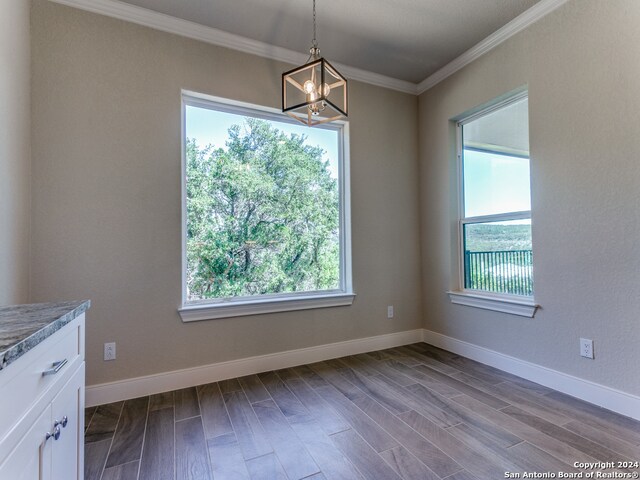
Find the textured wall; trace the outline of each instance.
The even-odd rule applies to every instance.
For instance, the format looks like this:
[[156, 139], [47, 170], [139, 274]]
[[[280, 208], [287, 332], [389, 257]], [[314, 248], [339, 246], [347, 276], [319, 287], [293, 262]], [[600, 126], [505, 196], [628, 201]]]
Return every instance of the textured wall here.
[[[640, 14], [640, 3], [635, 0], [573, 0], [419, 97], [419, 149], [420, 155], [423, 280], [425, 328], [634, 394], [640, 394], [640, 322], [640, 257], [637, 246], [640, 235], [640, 143], [637, 138], [640, 121], [640, 31], [636, 25]], [[543, 308], [531, 319], [450, 304], [445, 291], [457, 287], [455, 131], [449, 119], [527, 83], [529, 90], [530, 135], [535, 298]], [[594, 338], [595, 361], [581, 358], [578, 354], [579, 337]]]
[[[87, 316], [87, 381], [89, 385], [227, 360], [422, 327], [418, 227], [417, 99], [413, 96], [354, 82], [350, 84], [350, 110], [353, 271], [356, 299], [352, 306], [207, 321], [183, 324], [176, 311], [181, 298], [180, 177], [180, 96], [181, 88], [276, 108], [280, 102], [280, 73], [290, 66], [39, 0], [33, 1], [33, 227], [32, 291], [34, 301], [91, 298], [92, 307]], [[104, 341], [117, 341], [118, 360], [106, 363], [101, 360]], [[395, 304], [396, 317], [392, 322], [386, 318], [386, 305]]]
[[27, 302], [29, 293], [29, 238], [30, 180], [30, 43], [29, 0], [1, 0], [0, 5], [0, 305], [23, 303]]

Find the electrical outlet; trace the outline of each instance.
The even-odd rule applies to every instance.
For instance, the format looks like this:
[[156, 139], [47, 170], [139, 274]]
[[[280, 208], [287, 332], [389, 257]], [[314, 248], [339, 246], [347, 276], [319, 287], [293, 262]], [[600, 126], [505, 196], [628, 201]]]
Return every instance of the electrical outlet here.
[[388, 319], [390, 319], [394, 318], [394, 307], [395, 306], [391, 305], [387, 307], [387, 313]]
[[593, 346], [593, 340], [590, 339], [580, 338], [580, 355], [583, 357], [587, 358], [594, 359]]
[[116, 344], [115, 342], [111, 342], [109, 343], [105, 343], [104, 346], [104, 359], [105, 361], [114, 360], [116, 359]]

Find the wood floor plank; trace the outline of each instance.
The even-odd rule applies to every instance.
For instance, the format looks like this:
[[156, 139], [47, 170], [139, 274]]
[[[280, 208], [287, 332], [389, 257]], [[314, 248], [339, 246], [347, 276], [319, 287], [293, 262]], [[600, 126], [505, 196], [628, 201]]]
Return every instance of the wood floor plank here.
[[97, 409], [97, 407], [89, 407], [84, 409], [84, 425], [85, 431], [87, 430], [90, 424], [92, 418], [94, 414]]
[[450, 407], [442, 400], [445, 398], [432, 391], [420, 384], [415, 384], [406, 388], [407, 394], [412, 400], [411, 406], [417, 411], [438, 425], [444, 428], [450, 427], [458, 424], [464, 421], [464, 418], [457, 413], [456, 409]]
[[465, 383], [494, 396], [501, 399], [510, 404], [515, 405], [524, 410], [558, 425], [562, 425], [569, 422], [570, 418], [560, 413], [555, 409], [549, 407], [544, 404], [544, 397], [527, 393], [519, 393], [514, 385], [506, 382], [494, 385], [488, 385], [463, 373], [452, 376]]
[[349, 399], [339, 392], [332, 386], [315, 389], [370, 445], [374, 448], [377, 453], [398, 446], [397, 442]]
[[453, 368], [466, 373], [487, 383], [492, 384], [496, 384], [516, 378], [516, 376], [462, 356], [438, 348], [425, 343], [412, 345], [425, 354], [433, 357]]
[[354, 371], [364, 376], [371, 376], [380, 374], [370, 364], [369, 360], [364, 360], [355, 356], [347, 356], [340, 359], [348, 367]]
[[174, 476], [174, 453], [175, 449], [174, 426], [174, 408], [165, 408], [158, 410], [150, 411], [148, 416], [140, 468], [139, 480], [173, 480]]
[[217, 383], [211, 383], [209, 384], [201, 385], [197, 387], [197, 392], [200, 405], [200, 410], [206, 438], [210, 438], [234, 432], [233, 428], [227, 412], [222, 394]]
[[179, 421], [200, 415], [200, 409], [198, 401], [197, 389], [195, 387], [191, 387], [174, 391], [175, 413], [176, 421]]
[[389, 410], [394, 414], [402, 413], [410, 410], [406, 403], [403, 402], [402, 397], [397, 395], [383, 382], [377, 379], [377, 376], [371, 376], [367, 377], [359, 374], [349, 368], [341, 370], [341, 375], [351, 383], [360, 389], [364, 393], [375, 400]]
[[375, 360], [381, 361], [383, 360], [387, 360], [391, 359], [391, 357], [387, 352], [380, 350], [382, 351], [378, 351], [368, 352], [364, 354]]
[[143, 439], [147, 417], [149, 401], [149, 397], [143, 397], [125, 401], [112, 444], [105, 468], [108, 468], [141, 459]]
[[478, 478], [467, 471], [463, 469], [463, 471], [457, 473], [453, 475], [446, 478], [446, 480], [478, 480]]
[[457, 402], [498, 425], [552, 455], [567, 464], [572, 464], [576, 461], [591, 462], [596, 461], [594, 458], [546, 434], [507, 415], [502, 412], [489, 407], [468, 396], [464, 395], [451, 399]]
[[439, 427], [435, 424], [415, 411], [411, 411], [398, 416], [402, 420], [440, 449], [448, 455], [454, 458], [456, 462], [467, 470], [477, 474], [480, 479], [504, 478], [504, 468], [494, 460], [486, 457], [481, 453], [463, 443], [446, 430]]
[[321, 425], [324, 431], [329, 435], [350, 428], [350, 425], [331, 408], [304, 380], [297, 376], [286, 376], [285, 384], [305, 406], [314, 420]]
[[273, 399], [286, 418], [298, 416], [308, 416], [309, 412], [305, 406], [300, 401], [288, 388], [279, 376], [274, 372], [266, 372], [258, 376], [270, 396], [267, 400]]
[[305, 365], [301, 366], [293, 367], [293, 370], [302, 378], [313, 388], [316, 388], [328, 385], [328, 382], [311, 369], [309, 365]]
[[201, 418], [199, 416], [190, 418], [175, 422], [175, 446], [176, 468], [176, 480], [213, 480], [208, 455]]
[[415, 369], [395, 360], [386, 360], [384, 363], [395, 372], [406, 376], [414, 380], [412, 383], [419, 383], [448, 398], [463, 394], [460, 391], [427, 375]]
[[267, 391], [257, 375], [250, 375], [242, 377], [237, 378], [249, 402], [253, 403], [270, 399], [270, 395]]
[[443, 478], [463, 469], [451, 456], [445, 453], [399, 418], [393, 415], [368, 396], [364, 396], [355, 400], [354, 403], [397, 441], [440, 477]]
[[214, 480], [242, 480], [249, 479], [249, 473], [236, 438], [235, 434], [231, 432], [207, 440], [207, 445], [212, 466], [213, 476]]
[[579, 420], [586, 424], [604, 431], [619, 438], [634, 444], [640, 445], [640, 421], [614, 413], [601, 407], [596, 406], [557, 391], [555, 391], [544, 396], [547, 401], [551, 402], [550, 405], [563, 412], [568, 411], [572, 412], [571, 418], [575, 420]]
[[404, 447], [400, 446], [380, 453], [380, 455], [393, 469], [400, 477], [406, 480], [418, 479], [427, 480], [439, 480], [440, 478], [407, 450]]
[[134, 480], [137, 478], [139, 466], [139, 461], [135, 461], [129, 463], [105, 469], [101, 480]]
[[412, 367], [422, 364], [420, 360], [413, 353], [410, 355], [403, 353], [396, 348], [392, 348], [383, 351], [394, 360], [403, 364], [407, 366]]
[[326, 478], [322, 473], [318, 473], [318, 474], [313, 475], [303, 480], [327, 480], [327, 476]]
[[100, 480], [104, 468], [111, 444], [111, 438], [99, 441], [88, 443], [86, 443], [84, 447], [84, 480]]
[[533, 393], [539, 395], [545, 395], [554, 391], [552, 389], [531, 381], [519, 377], [515, 377], [510, 380], [506, 381], [509, 384], [515, 386], [517, 390], [523, 393]]
[[335, 358], [326, 360], [321, 364], [327, 365], [333, 369], [334, 370], [339, 370], [343, 368], [347, 368], [349, 366], [345, 363], [344, 363], [342, 358]]
[[468, 409], [448, 398], [441, 396], [425, 387], [419, 384], [406, 388], [414, 393], [424, 401], [423, 405], [430, 404], [435, 408], [447, 413], [453, 418], [458, 419], [460, 423], [464, 423], [473, 429], [484, 435], [506, 449], [523, 441], [520, 437], [499, 426]]
[[429, 355], [414, 345], [409, 345], [407, 346], [399, 347], [398, 350], [408, 356], [412, 355], [422, 364], [427, 365], [436, 370], [444, 374], [449, 375], [460, 372], [458, 369], [451, 366], [445, 361], [438, 360], [439, 357]]
[[594, 428], [579, 421], [573, 421], [562, 426], [564, 428], [620, 454], [629, 458], [640, 458], [640, 446], [632, 444], [626, 441], [612, 435], [600, 429]]
[[170, 391], [152, 395], [150, 396], [149, 411], [153, 411], [168, 408], [174, 408], [174, 392]]
[[301, 479], [316, 473], [320, 472], [320, 470], [310, 454], [302, 444], [284, 415], [273, 400], [267, 400], [252, 405], [258, 419], [262, 425], [271, 444], [287, 475], [291, 479]]
[[432, 369], [428, 366], [424, 365], [420, 365], [415, 368], [419, 371], [443, 383], [445, 383], [461, 392], [482, 402], [493, 408], [500, 409], [510, 404], [494, 396], [467, 384], [455, 378]]
[[476, 451], [482, 453], [485, 458], [488, 458], [501, 465], [505, 471], [513, 472], [537, 470], [529, 464], [522, 465], [515, 462], [506, 449], [480, 434], [471, 430], [466, 424], [460, 424], [447, 430], [452, 435], [465, 444]]
[[90, 443], [112, 438], [117, 426], [124, 403], [123, 401], [102, 405], [97, 407], [90, 424], [85, 433], [85, 443]]
[[337, 448], [330, 437], [326, 434], [317, 422], [313, 420], [303, 420], [299, 417], [291, 420], [291, 426], [298, 437], [303, 443], [324, 475], [331, 480], [362, 480], [361, 476], [352, 464], [344, 456]]
[[620, 455], [600, 445], [594, 443], [561, 427], [514, 406], [510, 406], [500, 410], [504, 413], [566, 444], [592, 457], [605, 462], [609, 461], [628, 460]]
[[517, 463], [522, 465], [525, 461], [532, 465], [534, 470], [542, 472], [546, 471], [553, 472], [577, 472], [578, 469], [566, 463], [559, 460], [550, 454], [527, 442], [523, 442], [508, 449], [510, 457]]
[[398, 480], [400, 478], [394, 471], [354, 430], [350, 429], [333, 435], [331, 437], [337, 447], [356, 467], [365, 479], [370, 480]]
[[293, 368], [283, 368], [285, 369], [281, 369], [275, 370], [275, 372], [281, 380], [285, 381], [291, 379], [301, 379], [301, 377], [297, 374]]
[[220, 389], [223, 394], [243, 390], [237, 378], [232, 378], [234, 379], [229, 379], [218, 382]]
[[223, 395], [224, 401], [237, 437], [237, 440], [243, 454], [244, 459], [247, 460], [273, 452], [272, 447], [267, 438], [263, 429], [245, 395], [243, 391], [235, 391]]
[[347, 380], [335, 369], [325, 362], [318, 362], [318, 363], [310, 365], [314, 372], [321, 376], [323, 378], [332, 386], [348, 398], [358, 396], [363, 394], [362, 391], [353, 384]]
[[382, 375], [393, 381], [400, 386], [407, 386], [415, 383], [415, 380], [392, 368], [384, 361], [376, 360], [366, 354], [360, 354], [353, 357], [364, 362], [369, 366], [376, 371], [378, 375]]
[[246, 461], [246, 466], [252, 480], [288, 480], [283, 468], [275, 454], [271, 453]]
[[441, 427], [446, 428], [457, 424], [463, 421], [462, 417], [458, 416], [452, 409], [446, 409], [444, 410], [433, 404], [424, 400], [425, 396], [416, 387], [426, 388], [424, 386], [417, 384], [403, 388], [389, 384], [388, 388], [394, 390], [398, 395], [402, 394], [405, 404], [412, 409], [420, 413], [424, 416], [429, 418]]

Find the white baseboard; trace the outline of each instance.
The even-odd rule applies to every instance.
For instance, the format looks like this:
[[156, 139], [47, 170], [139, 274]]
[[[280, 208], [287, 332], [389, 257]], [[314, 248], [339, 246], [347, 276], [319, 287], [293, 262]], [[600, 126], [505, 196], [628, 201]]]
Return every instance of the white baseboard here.
[[252, 374], [326, 360], [334, 358], [415, 343], [422, 341], [423, 329], [412, 330], [340, 342], [229, 361], [203, 366], [157, 374], [90, 386], [86, 387], [86, 406], [92, 406], [149, 395]]
[[423, 341], [427, 343], [524, 378], [623, 415], [640, 420], [640, 397], [545, 367], [463, 341], [435, 332], [424, 329], [423, 334]]

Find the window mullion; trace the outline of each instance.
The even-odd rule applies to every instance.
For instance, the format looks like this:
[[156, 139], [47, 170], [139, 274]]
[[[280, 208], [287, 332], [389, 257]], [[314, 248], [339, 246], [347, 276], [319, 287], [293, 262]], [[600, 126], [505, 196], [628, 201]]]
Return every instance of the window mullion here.
[[491, 222], [506, 221], [526, 219], [531, 219], [531, 212], [529, 209], [528, 211], [510, 212], [498, 214], [478, 216], [465, 218], [461, 219], [462, 224], [485, 223]]

